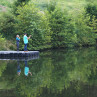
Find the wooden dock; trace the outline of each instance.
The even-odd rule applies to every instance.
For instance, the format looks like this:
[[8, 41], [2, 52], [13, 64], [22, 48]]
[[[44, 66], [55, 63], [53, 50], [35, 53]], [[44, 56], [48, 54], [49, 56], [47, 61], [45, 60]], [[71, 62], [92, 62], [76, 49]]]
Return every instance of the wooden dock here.
[[35, 59], [39, 58], [39, 51], [30, 51], [26, 52], [22, 51], [0, 51], [0, 57], [1, 61], [3, 59]]

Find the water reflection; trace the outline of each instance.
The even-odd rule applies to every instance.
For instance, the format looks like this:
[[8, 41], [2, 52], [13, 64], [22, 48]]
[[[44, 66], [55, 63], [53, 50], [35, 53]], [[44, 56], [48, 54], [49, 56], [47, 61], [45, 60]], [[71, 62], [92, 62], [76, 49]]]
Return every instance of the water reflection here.
[[29, 67], [27, 63], [27, 60], [25, 60], [25, 65], [24, 72], [25, 76], [28, 76], [29, 73], [32, 77], [32, 74], [29, 69]]
[[[24, 75], [27, 76], [30, 74], [32, 77], [32, 73], [30, 71], [29, 66], [27, 60], [24, 60], [25, 65], [24, 66]], [[17, 60], [17, 73], [20, 77], [21, 71], [20, 62], [21, 61]]]
[[17, 73], [20, 77], [21, 70], [20, 65], [20, 61], [18, 59], [17, 64], [18, 64], [17, 67]]
[[[10, 61], [0, 61], [0, 70], [0, 89], [4, 91], [9, 90], [13, 90], [13, 94], [17, 96], [15, 97], [97, 97], [94, 95], [97, 95], [96, 91], [97, 89], [97, 51], [93, 48], [82, 48], [84, 49], [80, 49], [74, 50], [75, 49], [65, 50], [58, 50], [42, 52], [40, 54], [40, 58], [35, 60], [28, 60], [20, 61], [14, 60]], [[20, 76], [17, 76], [16, 71], [21, 71]], [[26, 75], [30, 75], [26, 77], [24, 73], [26, 71]], [[29, 72], [30, 69], [31, 74], [27, 73]], [[1, 93], [0, 91], [0, 97], [1, 97], [2, 91]], [[25, 69], [25, 68], [27, 68], [27, 72]], [[11, 92], [8, 93], [11, 94]], [[7, 97], [9, 95], [5, 96]]]

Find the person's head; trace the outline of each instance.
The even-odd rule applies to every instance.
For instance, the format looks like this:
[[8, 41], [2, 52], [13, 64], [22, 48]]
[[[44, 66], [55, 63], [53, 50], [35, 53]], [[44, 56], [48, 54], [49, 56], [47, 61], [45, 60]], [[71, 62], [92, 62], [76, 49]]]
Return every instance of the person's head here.
[[16, 73], [20, 76], [21, 72]]
[[19, 35], [16, 35], [16, 37], [19, 37]]
[[24, 33], [24, 35], [27, 35], [27, 33]]

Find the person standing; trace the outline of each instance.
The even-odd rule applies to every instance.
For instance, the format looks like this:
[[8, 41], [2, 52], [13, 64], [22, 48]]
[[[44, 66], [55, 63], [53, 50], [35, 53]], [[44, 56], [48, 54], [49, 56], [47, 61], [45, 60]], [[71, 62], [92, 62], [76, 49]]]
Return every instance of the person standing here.
[[16, 35], [16, 41], [17, 47], [17, 51], [19, 51], [19, 45], [20, 39], [19, 35]]
[[24, 43], [24, 52], [27, 52], [27, 48], [28, 40], [29, 38], [30, 40], [31, 34], [28, 38], [26, 33], [25, 32], [24, 35], [23, 39]]

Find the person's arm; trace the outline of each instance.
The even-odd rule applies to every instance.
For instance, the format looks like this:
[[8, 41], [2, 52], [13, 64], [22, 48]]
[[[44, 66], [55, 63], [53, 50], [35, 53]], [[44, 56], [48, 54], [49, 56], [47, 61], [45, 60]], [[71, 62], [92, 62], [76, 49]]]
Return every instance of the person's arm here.
[[30, 71], [30, 69], [28, 73], [32, 76], [32, 73]]
[[20, 37], [18, 37], [19, 42], [20, 41]]
[[19, 37], [18, 37], [19, 39], [21, 38]]
[[31, 38], [31, 34], [28, 38], [29, 40]]

